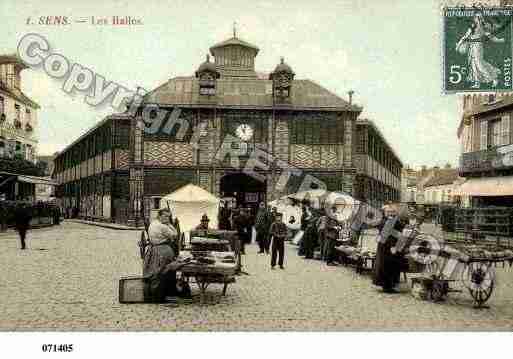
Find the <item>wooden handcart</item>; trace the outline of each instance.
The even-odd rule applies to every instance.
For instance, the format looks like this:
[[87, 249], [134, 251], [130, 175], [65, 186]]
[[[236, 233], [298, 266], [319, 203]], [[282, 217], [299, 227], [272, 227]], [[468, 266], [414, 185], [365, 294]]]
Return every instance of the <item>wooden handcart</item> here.
[[[189, 244], [186, 248], [194, 259], [194, 263], [191, 263], [181, 268], [180, 273], [185, 281], [190, 282], [192, 277], [200, 290], [201, 303], [205, 303], [205, 293], [210, 284], [223, 284], [222, 294], [226, 295], [228, 285], [235, 282], [235, 276], [241, 271], [241, 265], [240, 244], [236, 232], [232, 231], [209, 230], [207, 231], [199, 230], [191, 231], [191, 238]], [[208, 260], [215, 260], [215, 263], [208, 263]], [[225, 260], [230, 257], [230, 260]]]
[[200, 301], [203, 305], [205, 302], [205, 293], [210, 284], [223, 284], [222, 296], [226, 295], [228, 285], [235, 282], [236, 268], [236, 263], [224, 263], [216, 261], [216, 263], [210, 264], [194, 263], [190, 263], [180, 268], [179, 272], [184, 280], [189, 283], [191, 282], [190, 278], [194, 278], [194, 281], [197, 285], [200, 291]]
[[[484, 244], [480, 246], [473, 243], [467, 243], [449, 242], [444, 244], [440, 251], [439, 259], [429, 264], [424, 275], [416, 278], [412, 278], [412, 293], [417, 293], [417, 286], [422, 286], [425, 292], [425, 299], [436, 301], [444, 300], [450, 292], [461, 292], [461, 290], [451, 289], [451, 283], [460, 282], [464, 288], [466, 288], [473, 299], [475, 308], [488, 308], [485, 304], [491, 296], [496, 286], [496, 275], [495, 268], [500, 262], [504, 266], [506, 263], [513, 264], [513, 253], [510, 249], [500, 248]], [[461, 268], [459, 272], [455, 270], [455, 274], [449, 277], [444, 273], [447, 264], [450, 258], [457, 261]]]

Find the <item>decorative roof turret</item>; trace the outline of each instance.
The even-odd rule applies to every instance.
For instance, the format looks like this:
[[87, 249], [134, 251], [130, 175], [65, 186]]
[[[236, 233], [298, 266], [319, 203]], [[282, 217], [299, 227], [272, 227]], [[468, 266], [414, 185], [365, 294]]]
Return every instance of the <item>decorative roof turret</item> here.
[[201, 73], [208, 72], [212, 73], [216, 79], [220, 77], [220, 74], [215, 65], [213, 62], [210, 62], [210, 57], [207, 53], [206, 57], [206, 61], [201, 64], [195, 74], [197, 78], [200, 78]]
[[284, 62], [284, 58], [282, 56], [280, 62], [276, 67], [274, 71], [269, 75], [269, 79], [273, 81], [273, 95], [279, 100], [286, 101], [286, 99], [290, 98], [291, 94], [292, 85], [295, 74], [290, 66]]
[[295, 74], [290, 66], [284, 62], [284, 58], [282, 56], [280, 59], [280, 63], [276, 66], [275, 70], [270, 74], [270, 78], [272, 81], [273, 75], [277, 74], [282, 73], [282, 72], [291, 74], [292, 76], [292, 78]]
[[234, 25], [233, 37], [210, 47], [210, 52], [215, 58], [215, 64], [222, 77], [243, 78], [249, 78], [256, 79], [257, 77], [255, 70], [255, 58], [260, 50], [255, 46], [237, 37], [235, 26]]
[[195, 74], [199, 81], [199, 91], [200, 95], [215, 95], [216, 91], [216, 86], [217, 80], [220, 76], [219, 72], [216, 68], [215, 64], [210, 62], [209, 56], [207, 53], [205, 62], [201, 64]]

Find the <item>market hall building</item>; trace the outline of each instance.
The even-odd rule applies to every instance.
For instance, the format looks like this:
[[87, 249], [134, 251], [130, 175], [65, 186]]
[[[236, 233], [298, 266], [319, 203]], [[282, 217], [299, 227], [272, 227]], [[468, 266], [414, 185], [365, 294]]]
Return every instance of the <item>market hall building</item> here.
[[[132, 224], [139, 221], [142, 213], [158, 206], [160, 198], [189, 183], [197, 184], [219, 197], [236, 197], [238, 204], [254, 206], [261, 201], [268, 201], [298, 190], [306, 175], [313, 176], [325, 184], [327, 190], [355, 194], [356, 183], [356, 119], [363, 109], [343, 99], [310, 80], [297, 78], [292, 68], [281, 59], [272, 73], [264, 75], [255, 71], [255, 62], [259, 49], [235, 36], [210, 48], [210, 54], [215, 60], [206, 59], [192, 76], [175, 77], [145, 95], [143, 105], [154, 105], [169, 112], [179, 109], [181, 119], [189, 124], [184, 137], [177, 136], [180, 126], [174, 126], [170, 132], [163, 131], [166, 125], [154, 133], [149, 133], [136, 125], [138, 119], [126, 114], [115, 114], [109, 116], [70, 145], [56, 157], [54, 176], [59, 183], [56, 193], [64, 210], [77, 206], [79, 216], [97, 220]], [[267, 167], [257, 169], [262, 181], [244, 173], [243, 169], [255, 148], [268, 153]], [[302, 175], [291, 175], [281, 192], [277, 183], [284, 169], [283, 163], [287, 167], [299, 169]], [[199, 125], [205, 126], [195, 147], [190, 141], [194, 137], [193, 129]], [[224, 146], [228, 146], [230, 155], [217, 159], [216, 153], [227, 150]], [[392, 190], [386, 199], [398, 199], [399, 180], [396, 198]]]

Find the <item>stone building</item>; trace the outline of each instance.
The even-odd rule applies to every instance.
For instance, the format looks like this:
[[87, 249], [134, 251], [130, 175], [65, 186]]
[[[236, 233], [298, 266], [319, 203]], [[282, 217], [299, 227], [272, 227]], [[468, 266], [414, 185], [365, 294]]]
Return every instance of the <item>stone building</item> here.
[[0, 55], [0, 199], [15, 200], [34, 200], [35, 183], [40, 180], [32, 176], [24, 176], [33, 173], [38, 141], [37, 134], [37, 111], [40, 107], [36, 102], [28, 97], [21, 89], [21, 72], [28, 67], [15, 55]]
[[513, 128], [511, 121], [513, 110], [513, 94], [494, 94], [482, 95], [464, 95], [463, 100], [463, 114], [457, 131], [461, 150], [459, 174], [467, 180], [459, 188], [459, 194], [470, 196], [473, 206], [513, 206], [513, 163], [511, 154], [513, 153]]
[[21, 71], [28, 67], [15, 55], [0, 55], [0, 157], [12, 157], [16, 156], [30, 161], [35, 162], [36, 149], [38, 141], [35, 131], [37, 127], [37, 111], [40, 106], [21, 91]]
[[[358, 176], [365, 177], [365, 171], [357, 174], [357, 163], [365, 159], [370, 167], [374, 153], [369, 157], [363, 152], [355, 155], [357, 118], [362, 108], [334, 94], [311, 80], [297, 78], [292, 68], [282, 59], [268, 76], [255, 71], [255, 62], [259, 49], [235, 36], [210, 48], [210, 54], [215, 60], [206, 59], [192, 76], [174, 77], [145, 95], [143, 104], [135, 117], [127, 113], [110, 115], [56, 156], [54, 176], [59, 183], [56, 194], [64, 208], [78, 207], [80, 215], [97, 220], [130, 223], [139, 221], [142, 212], [158, 206], [160, 198], [188, 183], [195, 183], [219, 197], [235, 197], [239, 204], [254, 206], [260, 201], [267, 201], [298, 190], [309, 175], [317, 180], [309, 188], [321, 187], [361, 195], [355, 188]], [[379, 157], [376, 174], [385, 186], [367, 194], [373, 196], [390, 187], [390, 198], [398, 195], [394, 182], [400, 171], [400, 162], [387, 145], [380, 144], [388, 155]], [[256, 150], [261, 163], [249, 174], [243, 168], [250, 165]], [[167, 114], [160, 126], [153, 127], [162, 112]], [[146, 110], [151, 108], [149, 119], [145, 117]], [[387, 172], [386, 167], [393, 168], [394, 174]], [[147, 126], [140, 126], [143, 118]]]
[[445, 204], [453, 204], [459, 201], [458, 190], [462, 180], [458, 175], [458, 170], [450, 167], [448, 164], [445, 168], [434, 167], [433, 171], [428, 180], [423, 184], [424, 196], [424, 204], [427, 206], [435, 206]]

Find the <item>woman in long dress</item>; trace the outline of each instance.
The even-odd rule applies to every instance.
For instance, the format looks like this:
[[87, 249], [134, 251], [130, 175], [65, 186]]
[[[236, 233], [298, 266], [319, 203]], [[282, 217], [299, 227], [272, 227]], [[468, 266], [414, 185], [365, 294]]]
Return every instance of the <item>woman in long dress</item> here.
[[395, 287], [399, 284], [400, 278], [402, 255], [393, 253], [392, 248], [397, 244], [397, 238], [391, 235], [384, 229], [387, 223], [394, 223], [394, 229], [401, 233], [405, 227], [409, 217], [402, 211], [398, 204], [390, 204], [383, 207], [384, 215], [382, 223], [378, 226], [380, 239], [377, 246], [376, 257], [373, 280], [373, 284], [382, 287], [385, 293], [397, 293]]
[[467, 81], [474, 83], [473, 88], [479, 88], [481, 83], [492, 83], [492, 87], [496, 87], [498, 83], [498, 77], [501, 71], [484, 59], [484, 51], [483, 42], [490, 40], [497, 43], [503, 43], [505, 39], [498, 39], [492, 32], [495, 26], [483, 20], [482, 14], [477, 14], [474, 18], [473, 23], [462, 38], [456, 43], [456, 49], [459, 53], [467, 55], [467, 62], [468, 68], [467, 77]]
[[150, 245], [145, 251], [143, 266], [143, 276], [146, 282], [145, 289], [145, 294], [146, 300], [153, 302], [164, 302], [167, 296], [174, 296], [177, 294], [176, 287], [176, 273], [167, 266], [174, 261], [178, 254], [176, 250], [178, 246], [176, 242], [177, 240], [177, 230], [169, 223], [170, 213], [167, 209], [161, 209], [157, 219], [150, 224], [148, 231]]

